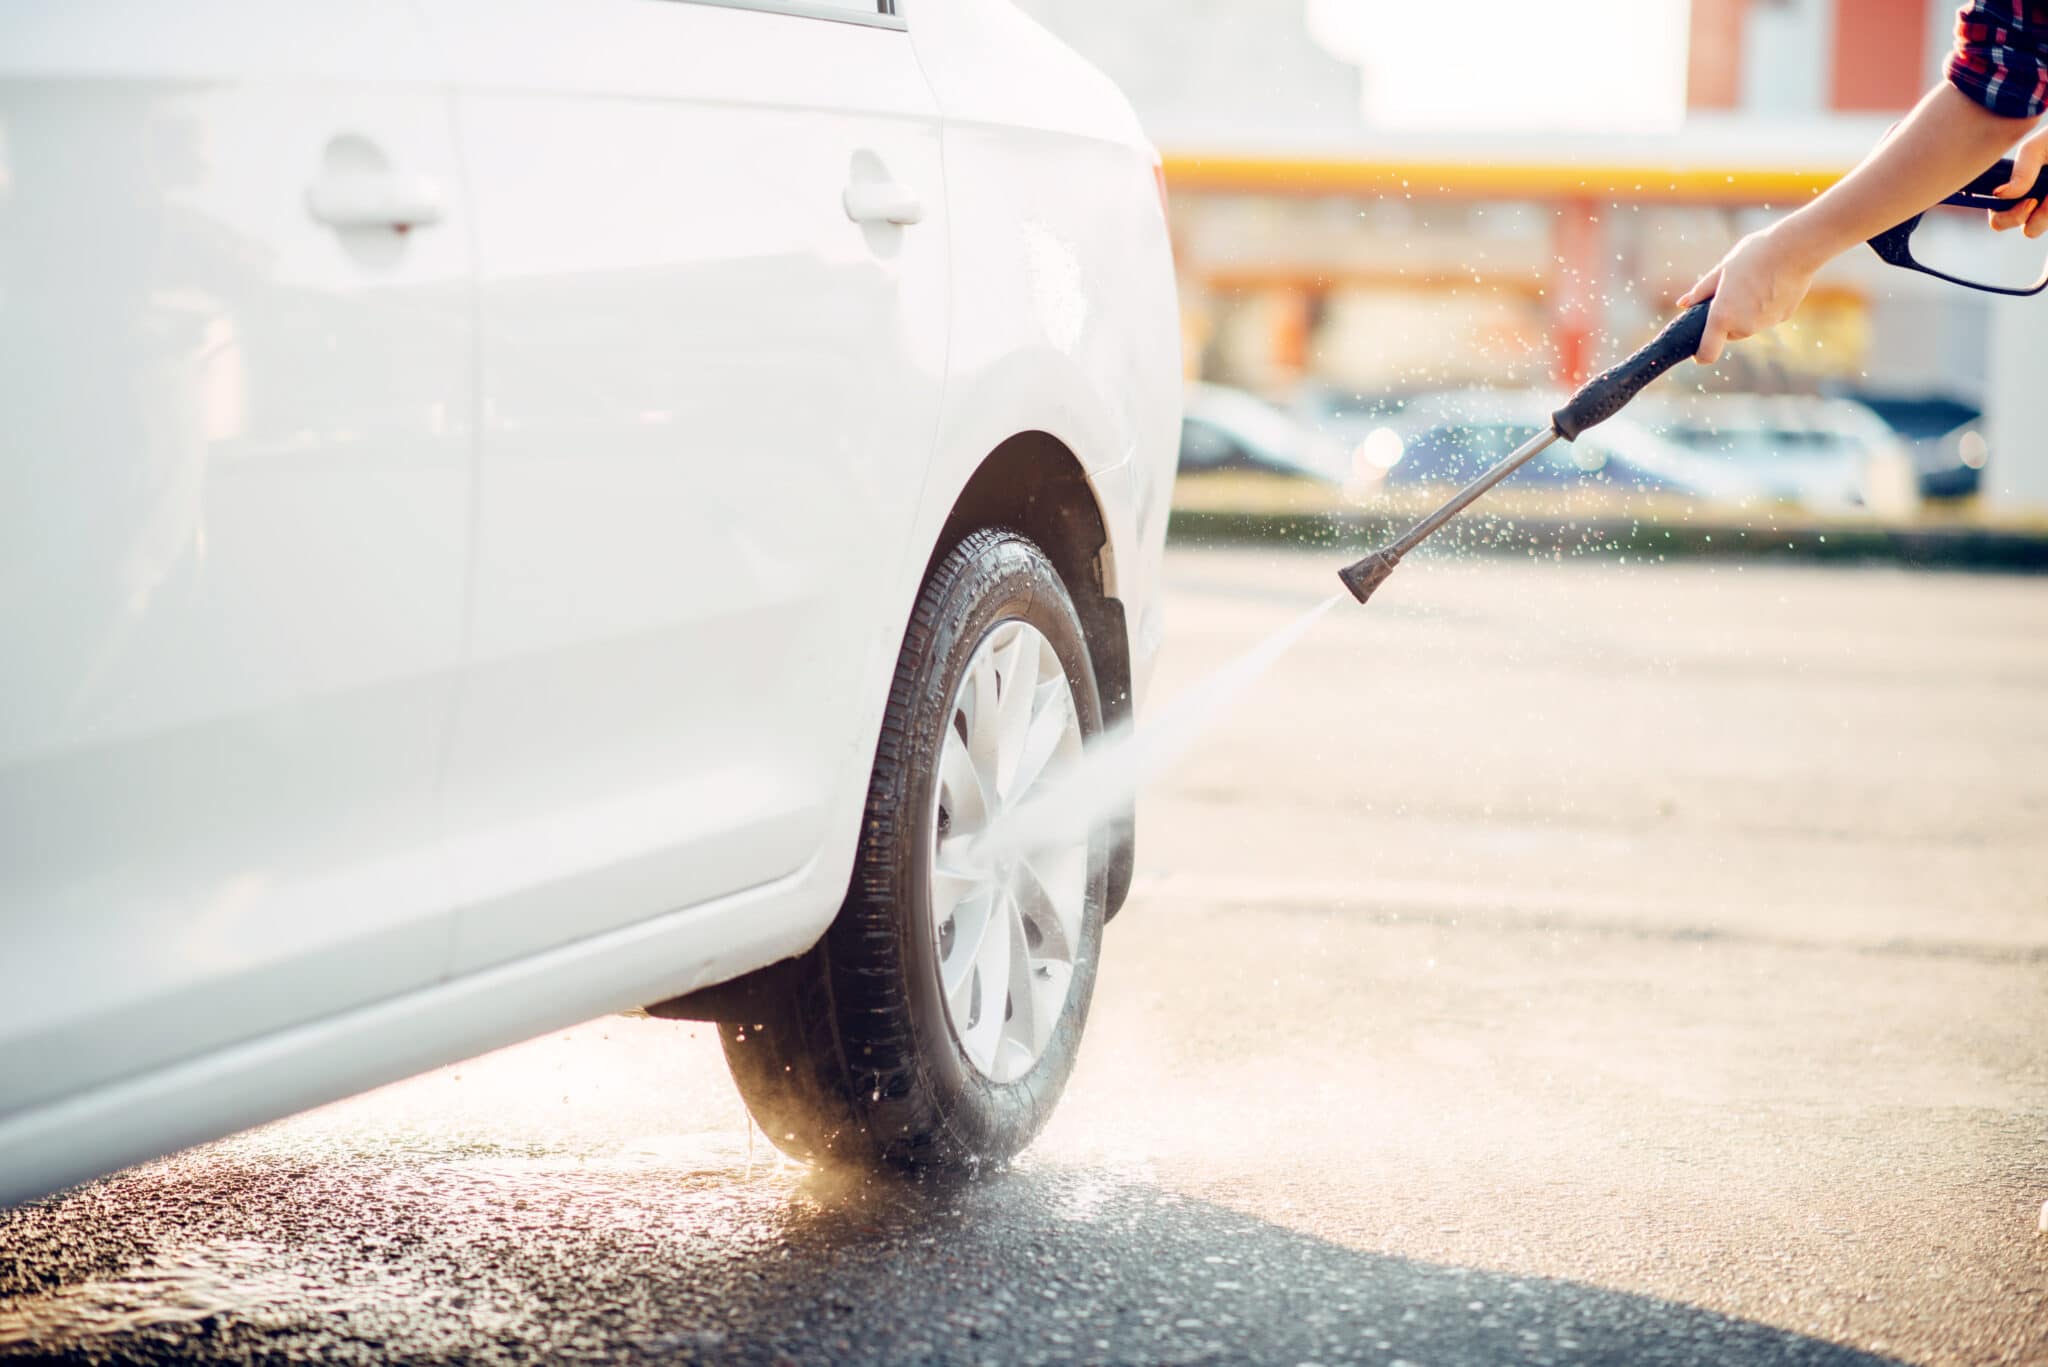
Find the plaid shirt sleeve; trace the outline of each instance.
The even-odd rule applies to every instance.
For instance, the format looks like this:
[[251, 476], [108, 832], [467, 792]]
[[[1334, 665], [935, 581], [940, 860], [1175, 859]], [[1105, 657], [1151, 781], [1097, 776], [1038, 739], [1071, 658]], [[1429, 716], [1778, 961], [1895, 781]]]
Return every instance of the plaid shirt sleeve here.
[[1956, 45], [1945, 70], [1950, 83], [1991, 112], [2012, 118], [2035, 118], [2048, 108], [2048, 0], [1969, 0], [1958, 12]]

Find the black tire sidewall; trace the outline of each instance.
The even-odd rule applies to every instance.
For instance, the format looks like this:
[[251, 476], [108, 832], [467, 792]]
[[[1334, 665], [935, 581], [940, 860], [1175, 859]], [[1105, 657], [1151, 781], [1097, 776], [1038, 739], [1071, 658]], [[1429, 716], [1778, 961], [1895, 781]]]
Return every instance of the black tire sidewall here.
[[[928, 1129], [932, 1111], [940, 1122], [934, 1137], [956, 1159], [1003, 1158], [1024, 1147], [1047, 1119], [1075, 1064], [1099, 964], [1110, 843], [1101, 831], [1093, 838], [1083, 924], [1067, 998], [1059, 1022], [1029, 1074], [1001, 1084], [974, 1067], [953, 1031], [944, 997], [930, 895], [938, 759], [954, 700], [969, 663], [988, 634], [1007, 621], [1027, 622], [1051, 642], [1067, 676], [1086, 746], [1100, 737], [1104, 722], [1080, 619], [1056, 570], [1037, 547], [1017, 534], [995, 534], [982, 546], [972, 539], [961, 548], [972, 553], [944, 562], [925, 589], [935, 600], [937, 627], [920, 668], [909, 727], [910, 747], [892, 861], [903, 977], [917, 1076], [902, 1103], [926, 1114], [926, 1123], [905, 1125], [909, 1133]], [[891, 1123], [889, 1098], [876, 1097], [874, 1120], [882, 1134], [906, 1132]]]

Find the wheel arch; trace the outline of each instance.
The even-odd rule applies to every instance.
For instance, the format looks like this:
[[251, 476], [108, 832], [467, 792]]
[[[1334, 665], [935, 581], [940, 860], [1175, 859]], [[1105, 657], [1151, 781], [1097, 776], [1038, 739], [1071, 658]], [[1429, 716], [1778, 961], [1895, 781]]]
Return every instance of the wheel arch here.
[[[1004, 528], [1028, 537], [1046, 553], [1068, 588], [1082, 625], [1107, 729], [1129, 724], [1134, 704], [1129, 626], [1118, 590], [1116, 559], [1103, 504], [1085, 467], [1064, 441], [1044, 431], [1026, 431], [1004, 440], [981, 461], [954, 501], [932, 555], [933, 562], [974, 530]], [[1115, 916], [1129, 893], [1134, 861], [1134, 822], [1128, 817], [1119, 820], [1113, 834], [1106, 916]]]
[[[1054, 435], [1036, 430], [1018, 433], [1001, 442], [981, 460], [957, 494], [915, 582], [926, 582], [935, 564], [971, 533], [984, 529], [1010, 530], [1029, 538], [1045, 552], [1066, 585], [1083, 627], [1106, 728], [1129, 723], [1133, 708], [1132, 663], [1128, 625], [1117, 588], [1114, 548], [1103, 502], [1081, 461], [1067, 444]], [[789, 960], [644, 1008], [660, 1018], [714, 1021], [754, 1020], [766, 1002], [785, 994]], [[1135, 812], [1120, 816], [1113, 829], [1104, 912], [1105, 922], [1120, 910], [1130, 890], [1134, 866]]]

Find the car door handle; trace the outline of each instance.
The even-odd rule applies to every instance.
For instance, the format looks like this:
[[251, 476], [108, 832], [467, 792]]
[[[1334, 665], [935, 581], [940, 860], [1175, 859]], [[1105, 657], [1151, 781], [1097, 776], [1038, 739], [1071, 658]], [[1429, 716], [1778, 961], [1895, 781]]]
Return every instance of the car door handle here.
[[848, 218], [857, 223], [886, 223], [901, 226], [915, 225], [923, 221], [924, 211], [921, 202], [915, 194], [893, 180], [857, 181], [849, 185], [844, 192], [843, 201]]
[[326, 173], [308, 190], [308, 208], [315, 220], [339, 229], [387, 228], [398, 231], [439, 223], [444, 215], [444, 202], [439, 186], [430, 178], [389, 173], [351, 171]]

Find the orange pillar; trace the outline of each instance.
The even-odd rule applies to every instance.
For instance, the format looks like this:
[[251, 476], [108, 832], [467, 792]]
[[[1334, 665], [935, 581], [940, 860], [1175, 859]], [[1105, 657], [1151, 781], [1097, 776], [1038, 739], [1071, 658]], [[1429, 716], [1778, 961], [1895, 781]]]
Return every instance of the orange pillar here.
[[1925, 0], [1835, 0], [1830, 107], [1837, 111], [1900, 113], [1910, 108], [1923, 92], [1926, 80], [1926, 41], [1928, 30]]
[[1697, 110], [1733, 110], [1740, 105], [1744, 36], [1747, 0], [1692, 0], [1688, 57], [1687, 108]]
[[1297, 287], [1281, 287], [1270, 294], [1271, 305], [1268, 361], [1272, 381], [1282, 384], [1290, 384], [1301, 377], [1308, 368], [1312, 324], [1312, 302], [1308, 292]]
[[1551, 326], [1555, 382], [1573, 388], [1590, 376], [1594, 348], [1604, 321], [1607, 286], [1605, 235], [1596, 204], [1589, 200], [1569, 200], [1558, 205], [1553, 223], [1552, 319]]

